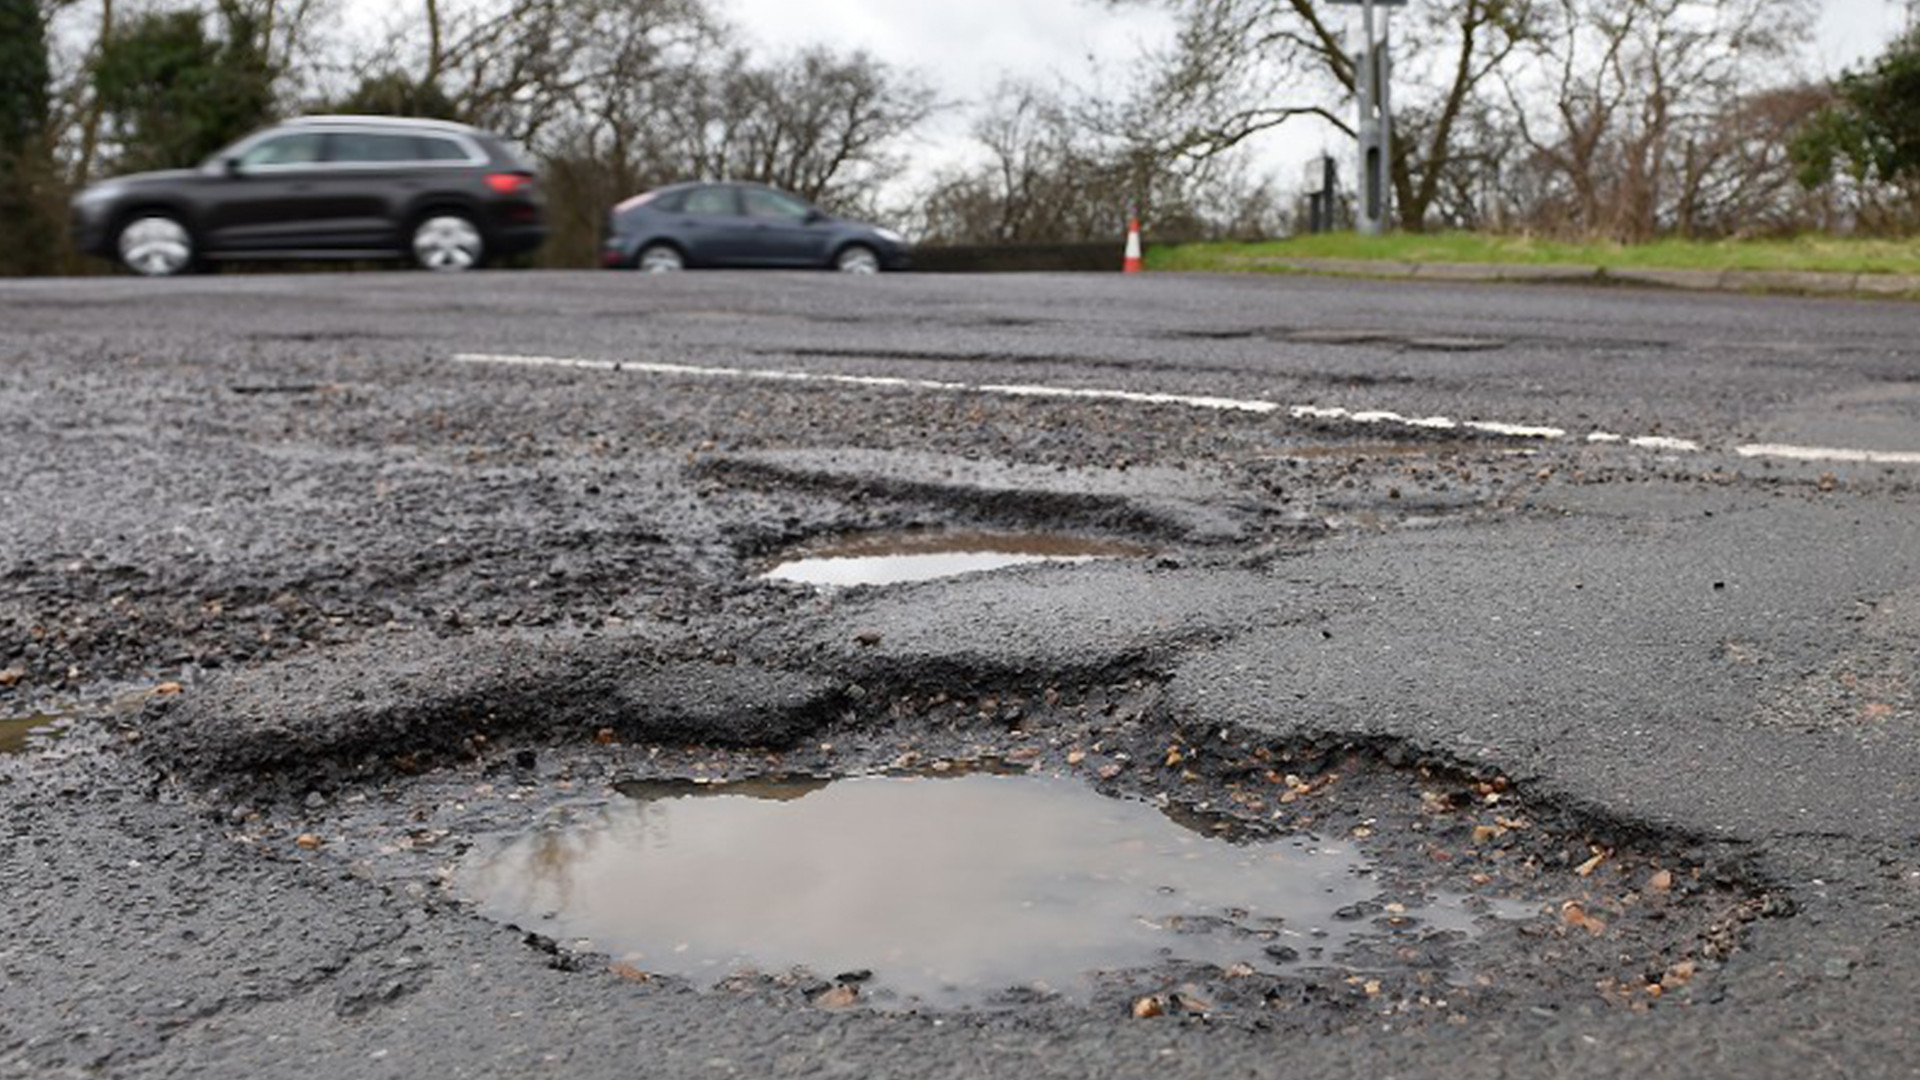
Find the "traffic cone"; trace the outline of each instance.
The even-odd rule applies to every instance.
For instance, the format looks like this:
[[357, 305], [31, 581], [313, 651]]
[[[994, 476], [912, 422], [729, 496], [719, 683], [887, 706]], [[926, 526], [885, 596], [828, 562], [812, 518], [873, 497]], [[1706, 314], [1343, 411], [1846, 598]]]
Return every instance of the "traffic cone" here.
[[1142, 255], [1139, 223], [1137, 217], [1129, 219], [1128, 234], [1122, 272], [1130, 274], [1142, 272]]

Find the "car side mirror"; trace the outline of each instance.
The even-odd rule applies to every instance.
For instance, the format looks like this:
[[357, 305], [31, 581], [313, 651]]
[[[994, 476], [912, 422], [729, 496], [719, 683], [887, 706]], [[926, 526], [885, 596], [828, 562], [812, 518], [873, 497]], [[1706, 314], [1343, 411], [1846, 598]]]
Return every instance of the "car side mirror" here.
[[237, 178], [243, 175], [242, 162], [238, 156], [223, 158], [222, 165], [222, 170], [227, 177]]
[[828, 215], [816, 208], [810, 208], [805, 215], [803, 221], [807, 225], [817, 224], [828, 219]]

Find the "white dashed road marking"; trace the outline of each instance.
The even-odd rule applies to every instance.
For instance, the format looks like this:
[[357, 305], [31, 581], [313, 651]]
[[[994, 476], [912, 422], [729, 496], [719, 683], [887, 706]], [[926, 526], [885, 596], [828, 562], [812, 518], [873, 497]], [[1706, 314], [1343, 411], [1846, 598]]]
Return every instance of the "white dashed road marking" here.
[[[1386, 410], [1359, 410], [1309, 405], [1286, 406], [1266, 400], [1023, 384], [988, 384], [787, 370], [525, 355], [461, 353], [452, 358], [461, 363], [596, 370], [642, 374], [839, 385], [1019, 397], [1108, 401], [1266, 414], [1284, 411], [1294, 418], [1367, 424], [1385, 424], [1431, 430], [1464, 430], [1517, 438], [1553, 441], [1569, 438], [1570, 432], [1560, 427], [1481, 420], [1456, 420], [1443, 416], [1409, 416]], [[1920, 466], [1920, 452], [1888, 451], [1748, 443], [1734, 448], [1739, 457]], [[1701, 452], [1703, 448], [1697, 441], [1665, 436], [1630, 436], [1595, 430], [1583, 437], [1587, 443], [1624, 445], [1642, 449], [1681, 453]]]
[[1743, 457], [1773, 457], [1800, 461], [1916, 465], [1920, 465], [1920, 452], [1866, 450], [1862, 449], [1800, 446], [1779, 444], [1749, 444], [1736, 447], [1736, 453]]

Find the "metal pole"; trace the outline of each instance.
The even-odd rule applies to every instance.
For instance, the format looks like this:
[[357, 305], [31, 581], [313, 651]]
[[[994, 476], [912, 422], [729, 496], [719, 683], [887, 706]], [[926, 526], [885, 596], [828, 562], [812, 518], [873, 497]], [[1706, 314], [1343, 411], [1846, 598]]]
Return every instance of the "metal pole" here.
[[1392, 70], [1391, 40], [1391, 8], [1383, 9], [1380, 41], [1377, 50], [1370, 50], [1378, 57], [1375, 64], [1378, 80], [1377, 96], [1379, 132], [1380, 208], [1383, 230], [1391, 230], [1394, 189], [1392, 183], [1392, 148], [1393, 138], [1390, 83]]
[[1355, 75], [1359, 108], [1358, 139], [1357, 199], [1356, 228], [1361, 235], [1377, 235], [1382, 231], [1381, 198], [1378, 173], [1380, 153], [1377, 107], [1378, 77], [1379, 70], [1374, 35], [1373, 0], [1362, 0], [1363, 51], [1358, 59]]

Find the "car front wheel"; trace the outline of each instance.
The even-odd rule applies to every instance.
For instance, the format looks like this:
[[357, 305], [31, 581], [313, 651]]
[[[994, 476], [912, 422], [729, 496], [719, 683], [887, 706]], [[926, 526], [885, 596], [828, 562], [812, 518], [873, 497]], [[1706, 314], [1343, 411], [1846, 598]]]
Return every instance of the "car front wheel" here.
[[652, 244], [643, 250], [637, 260], [637, 267], [644, 273], [674, 273], [685, 269], [685, 259], [679, 250], [668, 244]]
[[848, 246], [839, 252], [835, 260], [835, 268], [840, 272], [854, 274], [874, 274], [879, 272], [881, 268], [878, 254], [870, 248], [858, 244]]
[[120, 230], [117, 242], [118, 253], [123, 264], [133, 272], [145, 276], [174, 276], [185, 272], [193, 265], [195, 254], [193, 237], [185, 225], [176, 218], [163, 214], [148, 214], [131, 219]]
[[412, 251], [417, 262], [426, 269], [441, 272], [458, 272], [472, 269], [482, 262], [485, 252], [484, 240], [477, 226], [465, 216], [450, 213], [433, 215], [424, 219], [416, 226], [412, 238]]

